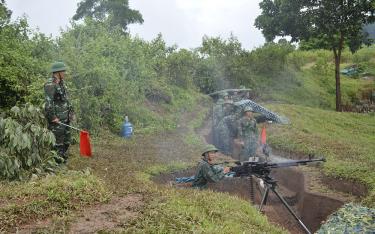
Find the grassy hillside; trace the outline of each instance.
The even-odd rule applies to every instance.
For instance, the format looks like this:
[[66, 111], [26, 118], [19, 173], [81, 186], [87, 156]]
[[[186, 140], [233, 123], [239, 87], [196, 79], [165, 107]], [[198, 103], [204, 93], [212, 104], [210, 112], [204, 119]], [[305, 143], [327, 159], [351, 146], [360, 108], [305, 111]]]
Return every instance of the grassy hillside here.
[[[269, 138], [271, 144], [275, 147], [280, 149], [304, 154], [313, 153], [326, 156], [328, 161], [324, 164], [324, 173], [331, 176], [361, 183], [369, 187], [369, 195], [364, 201], [368, 206], [375, 207], [375, 201], [375, 117], [374, 113], [367, 114], [349, 113], [339, 113], [334, 111], [335, 105], [335, 80], [331, 52], [327, 51], [295, 51], [288, 55], [288, 70], [282, 74], [280, 83], [275, 83], [265, 93], [264, 98], [280, 104], [269, 104], [269, 108], [290, 118], [291, 124], [287, 126], [272, 126]], [[375, 81], [360, 78], [355, 79], [342, 75], [341, 82], [343, 104], [354, 105], [360, 101], [363, 90], [375, 89]], [[375, 46], [368, 48], [364, 48], [353, 55], [346, 51], [343, 56], [342, 68], [350, 64], [359, 64], [369, 76], [375, 74], [373, 68], [375, 64]]]
[[[335, 109], [335, 81], [333, 57], [330, 51], [319, 50], [315, 51], [302, 51], [296, 50], [288, 55], [288, 62], [285, 70], [280, 73], [278, 77], [268, 78], [264, 89], [260, 93], [262, 100], [271, 100], [284, 103], [295, 104], [312, 107], [317, 107], [325, 109]], [[362, 97], [362, 92], [371, 89], [375, 90], [375, 84], [374, 80], [361, 79], [362, 76], [353, 78], [342, 75], [341, 80], [342, 104], [354, 105], [358, 103]], [[363, 70], [366, 76], [375, 76], [375, 60], [372, 58], [375, 57], [375, 46], [360, 49], [357, 53], [353, 55], [346, 50], [343, 55], [343, 63], [340, 68], [353, 64], [358, 64]]]
[[269, 138], [272, 145], [281, 149], [303, 154], [314, 153], [318, 155], [323, 155], [327, 157], [327, 161], [324, 165], [324, 172], [328, 175], [339, 178], [342, 178], [361, 183], [365, 185], [369, 188], [370, 193], [365, 201], [367, 205], [374, 207], [375, 203], [375, 125], [375, 116], [371, 114], [342, 113], [297, 105], [281, 105], [269, 105], [271, 109], [290, 118], [291, 124], [287, 126], [272, 126]]

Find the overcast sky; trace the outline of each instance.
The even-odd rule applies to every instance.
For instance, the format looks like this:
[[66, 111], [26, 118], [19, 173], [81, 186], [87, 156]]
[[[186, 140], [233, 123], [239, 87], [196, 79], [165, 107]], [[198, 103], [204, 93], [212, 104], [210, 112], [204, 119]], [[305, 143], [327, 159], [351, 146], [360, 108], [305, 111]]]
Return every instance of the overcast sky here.
[[[264, 39], [260, 31], [253, 26], [255, 18], [261, 13], [258, 5], [261, 0], [159, 0], [129, 0], [130, 6], [133, 9], [139, 10], [143, 16], [145, 22], [141, 25], [133, 25], [129, 26], [131, 34], [139, 36], [147, 40], [154, 39], [160, 31], [168, 45], [176, 44], [180, 47], [187, 48], [194, 48], [200, 45], [204, 35], [213, 36], [220, 36], [227, 39], [231, 32], [237, 37], [245, 48], [250, 49], [260, 46], [264, 43]], [[13, 12], [13, 18], [24, 15], [25, 14], [28, 18], [29, 23], [32, 28], [38, 27], [40, 31], [49, 35], [58, 36], [61, 28], [66, 28], [75, 12], [79, 0], [6, 0], [7, 5]]]

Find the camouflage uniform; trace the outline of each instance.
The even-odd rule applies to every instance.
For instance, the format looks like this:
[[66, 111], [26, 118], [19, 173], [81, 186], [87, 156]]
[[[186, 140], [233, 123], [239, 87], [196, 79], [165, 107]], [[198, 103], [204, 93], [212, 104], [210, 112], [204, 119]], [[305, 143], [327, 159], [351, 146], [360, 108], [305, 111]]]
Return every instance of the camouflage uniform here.
[[60, 156], [67, 160], [66, 154], [65, 154], [70, 145], [71, 137], [70, 128], [64, 126], [57, 123], [51, 122], [57, 117], [61, 123], [70, 124], [70, 117], [73, 113], [73, 109], [69, 101], [66, 87], [62, 79], [58, 84], [53, 77], [48, 79], [44, 86], [45, 96], [45, 114], [48, 121], [48, 129], [54, 133], [56, 140], [55, 149]]
[[216, 165], [212, 165], [207, 162], [204, 158], [199, 164], [196, 172], [194, 181], [193, 182], [193, 187], [202, 189], [207, 188], [207, 185], [209, 182], [214, 183], [219, 181], [224, 178], [225, 175], [223, 171], [223, 168]]
[[223, 100], [221, 99], [220, 98], [213, 108], [213, 123], [212, 127], [213, 133], [212, 131], [213, 137], [213, 141], [214, 145], [219, 145], [219, 142], [218, 125], [220, 121], [224, 116]]
[[219, 100], [215, 105], [213, 108], [213, 126], [217, 126], [220, 121], [224, 116], [224, 112], [223, 101], [224, 100], [220, 99]]
[[233, 102], [237, 102], [242, 100], [242, 97], [238, 96], [234, 96], [236, 97], [233, 97]]
[[227, 154], [231, 154], [232, 150], [232, 146], [233, 140], [237, 135], [237, 117], [234, 113], [229, 115], [225, 116], [219, 124], [217, 130], [218, 128], [219, 140], [220, 144], [219, 145], [222, 151]]
[[255, 156], [258, 144], [258, 130], [256, 125], [256, 121], [254, 118], [250, 119], [246, 117], [242, 117], [239, 122], [238, 125], [238, 135], [240, 139], [244, 142], [244, 147], [240, 155], [240, 161], [247, 161], [251, 156]]
[[224, 168], [220, 166], [216, 165], [213, 165], [209, 163], [207, 158], [206, 155], [207, 152], [215, 151], [216, 152], [218, 151], [216, 147], [212, 145], [207, 145], [205, 150], [204, 150], [202, 154], [203, 158], [202, 160], [198, 165], [197, 169], [192, 186], [192, 187], [196, 188], [203, 189], [207, 188], [207, 185], [209, 182], [214, 183], [219, 181], [224, 178], [225, 174], [224, 173]]

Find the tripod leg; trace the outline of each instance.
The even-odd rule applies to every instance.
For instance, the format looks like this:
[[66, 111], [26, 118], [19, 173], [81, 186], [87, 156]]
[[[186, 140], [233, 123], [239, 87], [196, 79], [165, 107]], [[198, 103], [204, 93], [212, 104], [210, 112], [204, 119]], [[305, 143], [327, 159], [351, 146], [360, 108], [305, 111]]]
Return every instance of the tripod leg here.
[[269, 189], [271, 189], [267, 186], [263, 195], [263, 197], [261, 203], [259, 207], [259, 211], [262, 211], [263, 205], [264, 205], [266, 204], [269, 192]]
[[299, 219], [295, 213], [287, 203], [283, 197], [274, 189], [276, 188], [271, 188], [271, 189], [276, 195], [283, 204], [292, 215], [297, 221], [304, 230], [306, 233], [311, 234], [311, 232], [309, 230], [302, 221], [303, 220]]

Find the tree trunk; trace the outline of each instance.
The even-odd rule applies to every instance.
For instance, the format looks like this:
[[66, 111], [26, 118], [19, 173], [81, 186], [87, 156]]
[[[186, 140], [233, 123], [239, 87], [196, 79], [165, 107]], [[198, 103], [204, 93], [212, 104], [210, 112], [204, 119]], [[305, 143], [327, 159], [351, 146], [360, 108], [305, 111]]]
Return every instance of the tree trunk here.
[[341, 100], [341, 95], [340, 76], [340, 72], [341, 54], [343, 48], [344, 38], [344, 36], [342, 32], [340, 34], [340, 40], [338, 48], [333, 48], [333, 50], [335, 58], [335, 71], [336, 89], [336, 110], [337, 112], [341, 112], [342, 111]]
[[341, 56], [337, 56], [339, 55], [337, 53], [335, 56], [335, 71], [336, 89], [336, 111], [340, 112], [342, 111], [341, 104], [341, 95], [340, 78], [340, 66]]

